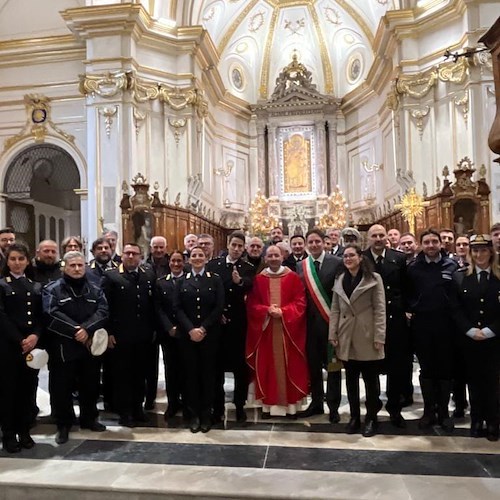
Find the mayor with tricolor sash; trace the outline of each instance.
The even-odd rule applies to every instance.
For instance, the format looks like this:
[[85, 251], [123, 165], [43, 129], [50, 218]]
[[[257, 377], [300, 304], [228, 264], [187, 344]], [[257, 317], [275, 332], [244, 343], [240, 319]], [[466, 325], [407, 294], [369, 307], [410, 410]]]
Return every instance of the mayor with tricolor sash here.
[[[306, 248], [310, 256], [297, 264], [297, 272], [305, 285], [307, 301], [306, 320], [307, 327], [306, 348], [310, 378], [311, 402], [307, 409], [301, 412], [298, 416], [304, 418], [324, 413], [324, 405], [323, 368], [328, 369], [328, 328], [333, 286], [337, 269], [342, 260], [338, 257], [326, 253], [324, 249], [324, 233], [315, 227], [306, 233]], [[341, 398], [341, 378], [340, 365], [331, 366], [328, 372], [326, 400], [330, 413], [329, 418], [331, 423], [337, 423], [339, 419], [338, 410]]]

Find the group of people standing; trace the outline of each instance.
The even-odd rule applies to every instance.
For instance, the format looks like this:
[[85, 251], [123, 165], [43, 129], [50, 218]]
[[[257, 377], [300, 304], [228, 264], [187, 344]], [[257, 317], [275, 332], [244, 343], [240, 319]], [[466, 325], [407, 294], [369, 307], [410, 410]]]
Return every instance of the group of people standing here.
[[[120, 425], [132, 427], [148, 420], [144, 410], [153, 410], [157, 391], [159, 348], [163, 350], [168, 406], [166, 420], [181, 412], [191, 432], [207, 432], [225, 417], [224, 373], [234, 372], [236, 421], [246, 421], [245, 404], [250, 401], [262, 407], [262, 419], [274, 416], [305, 418], [324, 413], [325, 400], [332, 424], [340, 422], [341, 374], [344, 368], [350, 416], [346, 431], [371, 436], [377, 433], [381, 407], [379, 374], [387, 374], [387, 404], [391, 425], [406, 427], [401, 408], [412, 403], [412, 372], [414, 352], [419, 360], [424, 413], [418, 424], [423, 430], [438, 423], [445, 431], [453, 431], [453, 420], [448, 411], [450, 395], [454, 394], [456, 417], [466, 408], [465, 383], [469, 390], [472, 436], [497, 440], [499, 427], [500, 322], [500, 225], [496, 224], [489, 235], [466, 237], [469, 251], [463, 255], [444, 245], [441, 233], [430, 229], [421, 233], [418, 248], [414, 235], [387, 232], [383, 226], [373, 225], [367, 233], [368, 248], [362, 250], [357, 229], [331, 230], [328, 235], [315, 228], [284, 243], [282, 228], [274, 228], [266, 245], [259, 237], [248, 238], [238, 230], [229, 235], [225, 252], [214, 257], [214, 240], [209, 234], [185, 236], [185, 248], [167, 253], [167, 240], [157, 235], [150, 240], [150, 254], [146, 259], [137, 243], [125, 243], [120, 257], [116, 253], [117, 233], [107, 233], [92, 244], [93, 261], [86, 264], [80, 239], [71, 236], [63, 244], [63, 259], [59, 262], [57, 245], [51, 241], [40, 242], [32, 262], [24, 245], [17, 244], [12, 229], [0, 230], [1, 273], [0, 288], [0, 388], [3, 449], [11, 453], [35, 446], [29, 432], [36, 416], [37, 370], [26, 365], [26, 357], [42, 346], [49, 353], [49, 387], [52, 415], [57, 427], [56, 442], [65, 443], [76, 420], [73, 405], [74, 392], [78, 392], [80, 428], [100, 433], [107, 428], [98, 420], [97, 401], [101, 391], [106, 409], [118, 413]], [[107, 331], [107, 351], [96, 356], [94, 347], [103, 328]], [[366, 388], [366, 415], [362, 426], [359, 384], [360, 374]], [[323, 380], [324, 369], [327, 373], [326, 392]], [[310, 404], [302, 409], [309, 394]], [[404, 244], [405, 237], [415, 244]]]

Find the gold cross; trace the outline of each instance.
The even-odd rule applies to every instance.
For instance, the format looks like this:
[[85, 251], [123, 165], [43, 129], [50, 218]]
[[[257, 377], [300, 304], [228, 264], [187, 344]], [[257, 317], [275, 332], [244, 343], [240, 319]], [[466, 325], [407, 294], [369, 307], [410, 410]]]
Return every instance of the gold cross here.
[[403, 217], [408, 223], [410, 232], [415, 235], [415, 227], [416, 223], [415, 218], [422, 215], [424, 207], [428, 206], [430, 203], [424, 200], [423, 196], [419, 195], [413, 186], [409, 191], [406, 192], [402, 199], [400, 204], [396, 204], [394, 208], [400, 209]]

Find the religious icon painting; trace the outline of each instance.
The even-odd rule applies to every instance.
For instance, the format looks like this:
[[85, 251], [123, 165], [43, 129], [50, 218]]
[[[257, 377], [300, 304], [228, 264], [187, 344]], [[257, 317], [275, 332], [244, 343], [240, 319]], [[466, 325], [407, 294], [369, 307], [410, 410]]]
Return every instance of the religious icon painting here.
[[347, 70], [347, 78], [350, 84], [355, 83], [359, 80], [362, 73], [363, 68], [363, 64], [361, 56], [362, 55], [356, 54], [350, 58], [348, 63]]
[[231, 82], [233, 86], [236, 90], [241, 91], [243, 90], [245, 85], [245, 81], [243, 71], [240, 66], [234, 65], [233, 65], [230, 70], [230, 76]]

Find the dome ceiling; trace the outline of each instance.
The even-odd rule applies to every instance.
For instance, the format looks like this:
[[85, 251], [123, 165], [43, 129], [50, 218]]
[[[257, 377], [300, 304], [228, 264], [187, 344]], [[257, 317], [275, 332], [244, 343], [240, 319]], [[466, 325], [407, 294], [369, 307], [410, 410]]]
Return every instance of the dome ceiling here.
[[313, 81], [320, 92], [341, 97], [359, 85], [365, 78], [373, 61], [373, 40], [380, 20], [392, 2], [387, 0], [205, 0], [194, 4], [198, 6], [192, 12], [191, 24], [202, 24], [211, 35], [221, 57], [219, 69], [227, 89], [235, 95], [251, 103], [268, 98], [272, 94], [278, 74], [292, 59], [295, 50], [299, 59], [312, 73]]

